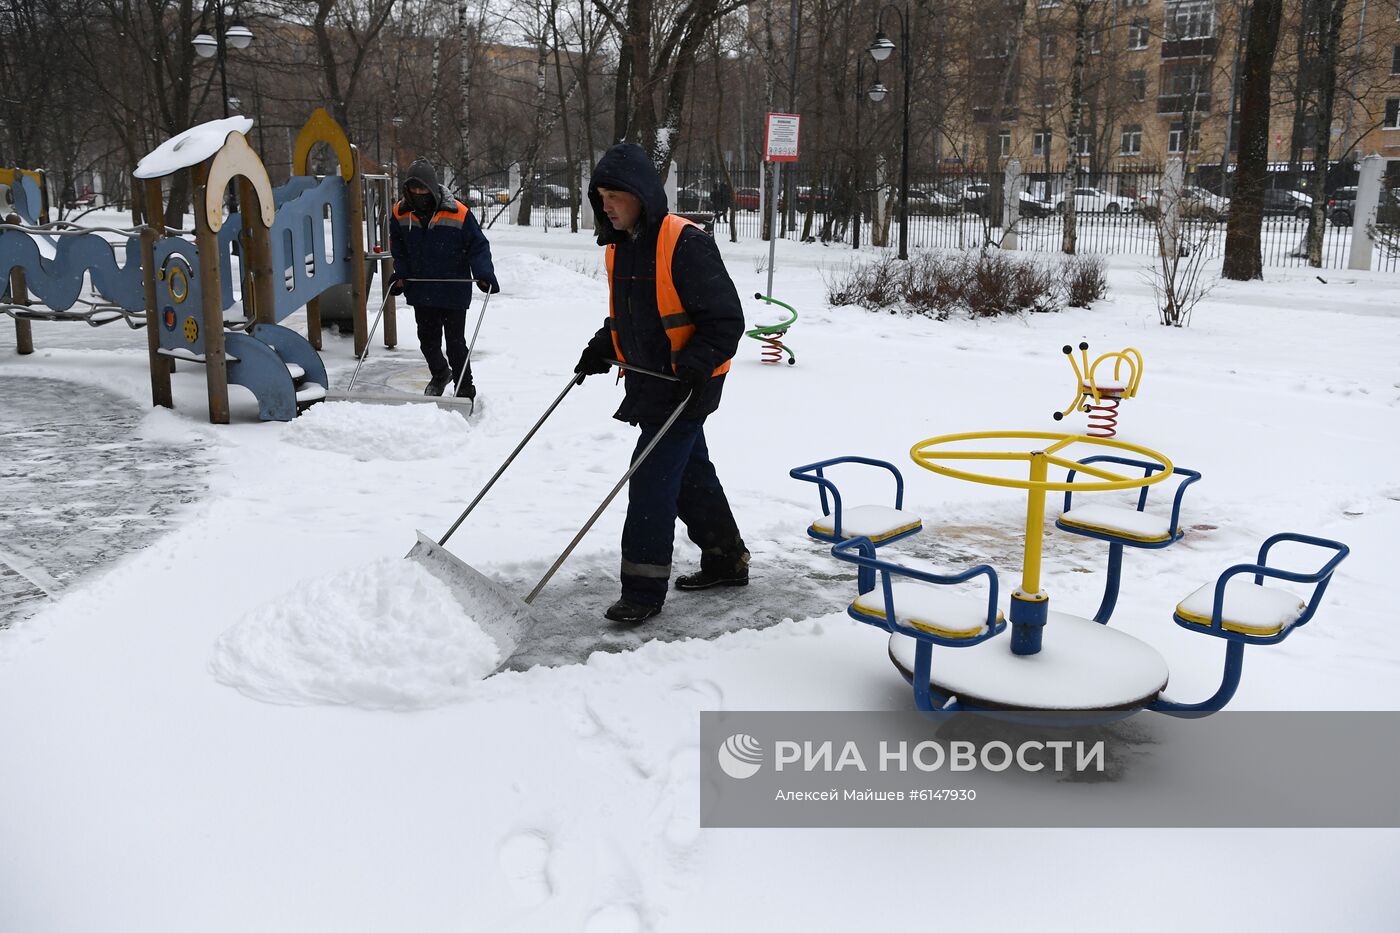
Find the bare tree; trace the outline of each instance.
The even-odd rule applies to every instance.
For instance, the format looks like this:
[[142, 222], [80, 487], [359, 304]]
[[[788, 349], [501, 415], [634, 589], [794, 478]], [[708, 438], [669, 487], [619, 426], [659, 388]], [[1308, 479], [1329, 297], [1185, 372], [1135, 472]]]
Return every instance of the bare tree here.
[[1272, 73], [1280, 26], [1282, 0], [1252, 0], [1248, 20], [1241, 100], [1241, 126], [1236, 184], [1227, 227], [1223, 275], [1230, 280], [1262, 279], [1261, 233], [1264, 191], [1267, 179], [1268, 141]]

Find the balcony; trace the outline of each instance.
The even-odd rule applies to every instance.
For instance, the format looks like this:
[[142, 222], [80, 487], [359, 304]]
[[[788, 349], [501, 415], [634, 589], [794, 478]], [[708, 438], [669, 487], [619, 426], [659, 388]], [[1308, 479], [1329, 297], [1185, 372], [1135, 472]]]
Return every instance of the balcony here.
[[1163, 115], [1184, 113], [1188, 111], [1199, 113], [1209, 113], [1211, 102], [1210, 92], [1195, 94], [1159, 95], [1157, 99], [1157, 113]]
[[1207, 57], [1215, 55], [1218, 45], [1218, 39], [1214, 37], [1178, 39], [1164, 39], [1161, 43], [1161, 49], [1160, 58], [1165, 59]]

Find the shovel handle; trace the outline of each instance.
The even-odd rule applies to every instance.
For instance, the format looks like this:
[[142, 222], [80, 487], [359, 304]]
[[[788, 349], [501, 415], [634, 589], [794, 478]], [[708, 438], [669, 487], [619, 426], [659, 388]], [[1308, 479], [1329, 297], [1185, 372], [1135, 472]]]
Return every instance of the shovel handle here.
[[572, 388], [578, 384], [577, 377], [572, 373], [564, 388], [544, 413], [536, 422], [476, 496], [438, 542], [438, 546], [443, 546], [527, 444], [537, 432], [547, 418], [552, 414]]
[[680, 416], [691, 400], [693, 392], [687, 392], [686, 396], [676, 407], [662, 427], [596, 509], [524, 600], [525, 605], [531, 603], [561, 566], [617, 495], [652, 452]]
[[369, 351], [381, 319], [393, 295], [389, 293], [384, 296], [384, 299], [371, 327], [362, 352], [359, 357], [356, 367], [346, 389], [347, 394], [352, 390]]

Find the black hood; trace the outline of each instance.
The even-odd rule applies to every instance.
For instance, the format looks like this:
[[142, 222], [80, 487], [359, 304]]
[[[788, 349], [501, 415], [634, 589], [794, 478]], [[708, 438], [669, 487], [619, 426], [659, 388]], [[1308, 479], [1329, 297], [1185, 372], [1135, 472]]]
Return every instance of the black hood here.
[[638, 233], [657, 228], [668, 211], [667, 198], [659, 175], [650, 158], [639, 145], [632, 143], [618, 143], [605, 152], [595, 168], [588, 184], [588, 197], [593, 209], [597, 242], [601, 245], [626, 241], [627, 233], [614, 228], [603, 210], [601, 197], [597, 192], [598, 187], [624, 191], [638, 197], [643, 204]]
[[426, 187], [433, 196], [436, 202], [434, 212], [440, 210], [453, 196], [439, 183], [435, 169], [429, 161], [420, 158], [414, 161], [401, 182], [401, 196], [407, 202], [406, 192], [402, 189], [411, 181], [417, 181]]

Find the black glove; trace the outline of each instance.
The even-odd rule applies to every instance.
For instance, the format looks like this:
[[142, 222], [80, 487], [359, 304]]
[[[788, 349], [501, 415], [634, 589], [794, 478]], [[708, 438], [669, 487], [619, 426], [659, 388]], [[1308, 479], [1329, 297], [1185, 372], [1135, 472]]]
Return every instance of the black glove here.
[[574, 369], [575, 374], [579, 374], [581, 378], [590, 375], [606, 373], [610, 369], [610, 364], [606, 355], [596, 350], [591, 345], [586, 347]]
[[476, 281], [479, 288], [483, 293], [495, 294], [501, 291], [498, 281], [494, 276], [478, 276]]
[[676, 367], [675, 373], [679, 381], [676, 385], [673, 404], [678, 404], [689, 395], [689, 403], [681, 417], [697, 417], [702, 404], [706, 385], [711, 377], [710, 371], [683, 364]]
[[396, 296], [403, 294], [405, 286], [403, 280], [396, 278], [390, 280], [389, 289], [389, 294]]

